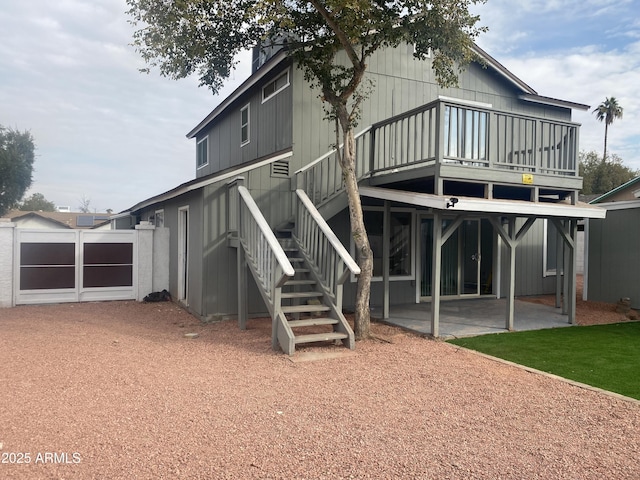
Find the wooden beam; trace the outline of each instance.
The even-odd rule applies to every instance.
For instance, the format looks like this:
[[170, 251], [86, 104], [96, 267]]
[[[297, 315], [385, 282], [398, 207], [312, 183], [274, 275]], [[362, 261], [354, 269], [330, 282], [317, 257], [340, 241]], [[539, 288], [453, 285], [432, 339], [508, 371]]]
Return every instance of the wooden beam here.
[[505, 328], [511, 332], [514, 328], [515, 292], [515, 278], [516, 270], [515, 266], [516, 260], [516, 251], [517, 243], [515, 240], [516, 233], [515, 232], [515, 218], [510, 218], [508, 225], [508, 236], [511, 240], [507, 243], [508, 252], [509, 284], [507, 298], [507, 304], [505, 324]]
[[433, 222], [433, 254], [432, 275], [431, 328], [431, 332], [434, 337], [439, 337], [440, 295], [440, 285], [442, 253], [442, 215], [439, 210], [435, 210]]
[[246, 256], [244, 248], [241, 242], [236, 250], [237, 254], [237, 277], [238, 299], [238, 322], [240, 330], [245, 330], [248, 314], [248, 301], [247, 292], [248, 288], [247, 277], [247, 267]]
[[569, 220], [570, 235], [572, 239], [572, 244], [568, 246], [569, 252], [568, 270], [567, 275], [569, 282], [569, 286], [567, 295], [568, 297], [568, 321], [570, 324], [574, 324], [576, 319], [576, 282], [577, 250], [576, 246], [577, 232], [577, 220]]
[[447, 228], [443, 230], [442, 235], [442, 244], [444, 245], [449, 239], [457, 230], [464, 220], [464, 215], [458, 215], [455, 219]]
[[388, 319], [390, 307], [389, 304], [390, 300], [389, 295], [389, 274], [390, 260], [389, 256], [390, 250], [390, 202], [387, 200], [384, 201], [383, 224], [383, 260], [382, 264], [383, 272], [383, 319]]

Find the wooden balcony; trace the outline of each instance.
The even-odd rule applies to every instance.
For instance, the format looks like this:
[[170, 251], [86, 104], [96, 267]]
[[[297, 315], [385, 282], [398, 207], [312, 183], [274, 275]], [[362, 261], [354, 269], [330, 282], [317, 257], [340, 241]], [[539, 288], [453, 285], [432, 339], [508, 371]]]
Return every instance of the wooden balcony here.
[[[359, 179], [366, 179], [373, 185], [396, 183], [419, 182], [424, 193], [449, 194], [446, 188], [470, 189], [470, 196], [494, 197], [494, 191], [520, 190], [533, 201], [546, 197], [575, 195], [582, 185], [582, 180], [578, 175], [578, 146], [579, 124], [534, 117], [495, 110], [474, 102], [461, 102], [441, 99], [373, 125], [357, 134], [357, 172]], [[296, 187], [304, 189], [317, 206], [327, 202], [342, 191], [342, 176], [333, 150], [296, 172]]]

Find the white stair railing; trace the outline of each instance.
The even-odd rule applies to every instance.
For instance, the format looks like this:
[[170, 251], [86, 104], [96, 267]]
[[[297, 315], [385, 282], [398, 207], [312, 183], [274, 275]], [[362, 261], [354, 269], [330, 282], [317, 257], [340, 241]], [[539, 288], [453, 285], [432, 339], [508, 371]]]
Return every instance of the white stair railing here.
[[273, 319], [281, 312], [280, 298], [281, 288], [287, 280], [293, 277], [295, 273], [294, 269], [274, 234], [246, 187], [239, 185], [237, 189], [239, 201], [239, 209], [237, 222], [238, 234], [238, 239], [245, 251], [250, 268], [261, 289]]
[[305, 192], [301, 189], [297, 189], [296, 193], [298, 200], [296, 223], [294, 235], [304, 254], [317, 269], [317, 273], [328, 292], [333, 299], [339, 312], [342, 308], [343, 285], [348, 278], [350, 274], [356, 275], [360, 274], [360, 268], [340, 241], [313, 204]]

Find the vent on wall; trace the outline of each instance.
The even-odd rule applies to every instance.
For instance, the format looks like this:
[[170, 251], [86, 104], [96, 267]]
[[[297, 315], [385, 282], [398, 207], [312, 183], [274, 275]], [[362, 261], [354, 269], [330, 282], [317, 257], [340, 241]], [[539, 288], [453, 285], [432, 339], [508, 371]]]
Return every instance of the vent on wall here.
[[288, 160], [279, 160], [271, 163], [271, 177], [289, 177], [289, 164]]

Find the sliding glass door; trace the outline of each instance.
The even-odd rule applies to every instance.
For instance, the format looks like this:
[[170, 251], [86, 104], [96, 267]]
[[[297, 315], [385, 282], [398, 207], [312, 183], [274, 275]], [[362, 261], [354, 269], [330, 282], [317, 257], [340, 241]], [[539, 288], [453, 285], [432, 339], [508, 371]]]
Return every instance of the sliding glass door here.
[[[490, 224], [486, 220], [474, 219], [464, 220], [443, 246], [442, 251], [440, 287], [442, 296], [476, 296], [492, 291], [484, 284], [490, 281], [490, 275], [486, 271], [491, 271], [492, 234]], [[423, 217], [420, 221], [421, 254], [420, 277], [420, 295], [422, 299], [428, 299], [432, 294], [433, 234], [433, 218]], [[453, 219], [444, 219], [443, 224], [443, 231], [453, 223]]]

